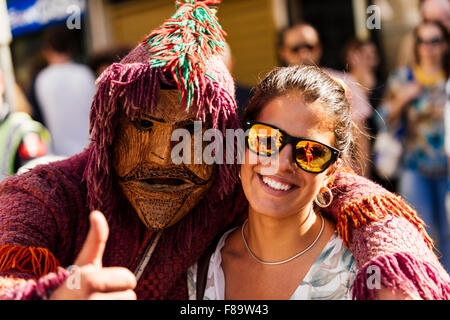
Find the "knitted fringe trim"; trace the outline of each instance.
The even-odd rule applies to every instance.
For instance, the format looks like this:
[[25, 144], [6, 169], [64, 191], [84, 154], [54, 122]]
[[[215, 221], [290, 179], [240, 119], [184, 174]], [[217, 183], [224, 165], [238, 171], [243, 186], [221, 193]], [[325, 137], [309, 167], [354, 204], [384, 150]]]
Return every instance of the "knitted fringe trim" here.
[[450, 278], [443, 268], [439, 268], [434, 264], [427, 262], [418, 260], [408, 253], [397, 253], [380, 256], [366, 263], [358, 272], [352, 286], [353, 294], [353, 299], [364, 300], [373, 300], [377, 299], [377, 289], [381, 286], [376, 287], [376, 280], [382, 286], [394, 292], [400, 292], [408, 295], [414, 298], [419, 298], [427, 300], [446, 300], [450, 299]]
[[[28, 280], [18, 278], [8, 277], [9, 278], [4, 277], [0, 277], [0, 291], [7, 288], [11, 288], [17, 286], [26, 282]], [[1, 299], [1, 295], [0, 293], [0, 297]]]
[[56, 271], [48, 274], [36, 280], [28, 280], [13, 287], [7, 288], [0, 291], [0, 299], [5, 300], [36, 300], [41, 299], [45, 300], [49, 299], [51, 295], [55, 289], [62, 285], [69, 275], [68, 271], [61, 267], [58, 267]]
[[0, 245], [0, 272], [4, 272], [14, 270], [31, 274], [38, 278], [52, 272], [56, 271], [59, 264], [58, 260], [54, 256], [48, 249], [33, 247], [26, 247], [10, 245]]
[[430, 237], [425, 230], [423, 221], [418, 216], [415, 210], [410, 207], [398, 196], [391, 194], [384, 194], [364, 198], [356, 202], [352, 202], [346, 205], [341, 209], [337, 218], [337, 230], [339, 234], [343, 239], [345, 245], [348, 249], [351, 236], [351, 227], [358, 228], [370, 221], [378, 221], [390, 214], [400, 217], [404, 217], [409, 221], [416, 226], [430, 250], [434, 248], [433, 240]]

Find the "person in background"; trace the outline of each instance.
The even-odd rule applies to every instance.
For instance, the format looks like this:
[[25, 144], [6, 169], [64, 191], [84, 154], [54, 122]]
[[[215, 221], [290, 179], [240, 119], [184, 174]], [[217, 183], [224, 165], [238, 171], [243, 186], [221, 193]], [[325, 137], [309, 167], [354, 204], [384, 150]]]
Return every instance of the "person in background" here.
[[[342, 52], [342, 58], [347, 70], [354, 79], [360, 84], [362, 89], [366, 91], [371, 105], [376, 111], [382, 101], [385, 88], [384, 82], [379, 72], [380, 57], [377, 48], [373, 42], [369, 40], [364, 41], [355, 38], [348, 40]], [[395, 177], [385, 177], [376, 170], [374, 153], [375, 138], [378, 132], [377, 123], [380, 116], [378, 112], [374, 112], [371, 117], [366, 120], [367, 128], [370, 136], [369, 149], [370, 160], [369, 169], [369, 176], [375, 181], [379, 183], [389, 190], [394, 192], [396, 189], [397, 181]]]
[[307, 23], [300, 23], [287, 28], [281, 32], [279, 39], [278, 50], [280, 61], [283, 66], [308, 65], [319, 65], [322, 55], [322, 46], [318, 32], [313, 26]]
[[36, 79], [38, 75], [42, 70], [48, 66], [47, 62], [42, 55], [38, 55], [40, 56], [35, 57], [30, 70], [30, 84], [28, 88], [27, 94], [27, 98], [30, 103], [32, 111], [31, 115], [34, 120], [39, 122], [46, 126], [45, 120], [42, 114], [41, 107], [39, 104], [36, 94]]
[[16, 173], [19, 168], [31, 160], [46, 155], [48, 151], [48, 144], [50, 141], [50, 135], [43, 125], [35, 121], [25, 112], [11, 112], [10, 108], [4, 99], [5, 89], [5, 83], [2, 71], [0, 69], [0, 181], [10, 175]]
[[[322, 54], [322, 46], [318, 32], [313, 26], [307, 23], [300, 23], [287, 28], [281, 32], [279, 39], [279, 47], [278, 51], [282, 66], [309, 65], [320, 66]], [[346, 94], [351, 106], [352, 117], [359, 130], [359, 134], [357, 136], [359, 148], [356, 152], [360, 154], [359, 156], [354, 155], [354, 158], [359, 158], [358, 168], [353, 168], [361, 174], [367, 176], [369, 175], [369, 168], [365, 162], [369, 157], [369, 139], [366, 130], [366, 122], [372, 115], [372, 108], [369, 102], [367, 93], [351, 74], [345, 73], [327, 68], [321, 69], [334, 78], [339, 79], [343, 82], [346, 88]]]
[[88, 64], [91, 69], [94, 73], [95, 77], [99, 77], [104, 70], [112, 64], [120, 61], [132, 48], [126, 45], [119, 45], [121, 46], [113, 47], [102, 50], [96, 52], [90, 56]]
[[379, 57], [377, 49], [374, 43], [368, 40], [363, 41], [355, 38], [348, 41], [344, 47], [343, 52], [343, 59], [346, 66], [347, 70], [355, 79], [359, 83], [363, 89], [367, 91], [369, 98], [372, 94], [372, 91], [376, 88], [378, 80], [377, 77], [377, 69], [379, 65]]
[[[245, 108], [248, 104], [250, 100], [251, 96], [251, 88], [243, 85], [235, 81], [235, 95], [236, 101], [238, 108], [238, 113], [239, 117], [242, 117]], [[225, 46], [224, 54], [222, 55], [222, 59], [229, 72], [233, 74], [234, 64], [234, 60], [231, 49], [228, 43], [226, 43]]]
[[61, 156], [69, 156], [81, 152], [89, 143], [89, 115], [90, 105], [95, 92], [94, 76], [89, 67], [73, 62], [74, 50], [74, 44], [71, 40], [71, 31], [62, 26], [47, 30], [44, 42], [43, 53], [49, 65], [37, 75], [35, 86], [36, 95], [43, 117], [52, 137], [52, 153]]
[[403, 132], [401, 139], [403, 147], [399, 178], [399, 192], [422, 214], [422, 218], [431, 229], [431, 233], [438, 242], [444, 266], [450, 271], [450, 237], [445, 207], [445, 199], [447, 188], [447, 177], [448, 163], [444, 145], [444, 112], [447, 99], [446, 86], [450, 72], [449, 67], [449, 35], [446, 28], [438, 22], [423, 22], [414, 30], [414, 51], [416, 64], [412, 67], [404, 67], [395, 71], [388, 79], [386, 101], [381, 107], [380, 111], [389, 129], [395, 128], [396, 132]]
[[[439, 22], [446, 27], [447, 31], [450, 32], [450, 0], [420, 0], [419, 7], [422, 21], [435, 21]], [[400, 43], [400, 47], [398, 52], [397, 63], [398, 68], [407, 66], [411, 66], [415, 64], [414, 49], [414, 37], [413, 32], [408, 32], [402, 39]]]
[[[446, 85], [447, 101], [445, 109], [444, 117], [445, 125], [445, 149], [447, 157], [447, 164], [450, 163], [450, 79], [448, 79]], [[446, 213], [448, 228], [450, 228], [450, 169], [448, 165], [447, 176], [447, 189], [445, 207], [446, 205]]]

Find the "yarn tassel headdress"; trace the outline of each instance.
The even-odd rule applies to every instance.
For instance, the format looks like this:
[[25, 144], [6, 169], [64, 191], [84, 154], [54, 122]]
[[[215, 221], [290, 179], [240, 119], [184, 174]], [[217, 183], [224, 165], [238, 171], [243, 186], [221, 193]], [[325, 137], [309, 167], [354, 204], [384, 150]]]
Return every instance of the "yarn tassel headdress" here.
[[195, 91], [200, 91], [205, 88], [204, 75], [209, 76], [206, 69], [206, 62], [214, 55], [223, 55], [225, 46], [224, 33], [213, 11], [209, 6], [217, 6], [221, 0], [208, 0], [202, 1], [192, 0], [176, 1], [177, 12], [159, 28], [155, 30], [144, 40], [144, 44], [150, 55], [149, 64], [154, 68], [162, 68], [170, 71], [175, 81], [180, 94], [180, 102], [189, 110], [193, 103]]

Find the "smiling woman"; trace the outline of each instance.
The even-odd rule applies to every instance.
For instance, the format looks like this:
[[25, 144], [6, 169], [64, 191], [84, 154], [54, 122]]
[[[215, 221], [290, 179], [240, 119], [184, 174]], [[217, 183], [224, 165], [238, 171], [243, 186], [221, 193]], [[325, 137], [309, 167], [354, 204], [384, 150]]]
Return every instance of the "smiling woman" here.
[[[303, 299], [400, 299], [417, 298], [424, 295], [413, 290], [409, 282], [418, 283], [427, 279], [428, 275], [418, 275], [420, 268], [411, 261], [405, 262], [406, 255], [403, 247], [420, 247], [419, 252], [435, 262], [433, 254], [426, 247], [427, 236], [419, 219], [406, 205], [398, 205], [394, 196], [389, 196], [388, 210], [397, 214], [398, 218], [388, 217], [385, 222], [380, 219], [383, 199], [361, 199], [362, 195], [380, 192], [380, 188], [369, 184], [352, 185], [353, 191], [338, 181], [355, 178], [348, 172], [354, 145], [351, 111], [343, 86], [315, 66], [275, 68], [257, 87], [244, 116], [244, 122], [249, 130], [244, 161], [240, 169], [241, 184], [249, 204], [247, 220], [240, 226], [226, 232], [212, 249], [212, 254], [203, 258], [188, 270], [188, 290], [191, 299]], [[389, 235], [411, 235], [410, 239], [399, 239], [399, 249], [392, 245], [392, 238], [384, 245], [384, 237], [376, 233], [389, 232], [383, 224], [396, 225]], [[334, 220], [330, 214], [341, 200], [347, 203]], [[353, 196], [365, 203], [355, 204], [355, 209], [346, 201]], [[372, 230], [362, 226], [376, 220], [383, 221]], [[380, 252], [394, 252], [400, 256], [381, 255]], [[251, 155], [257, 155], [257, 162], [251, 161]], [[354, 230], [349, 230], [349, 223], [354, 223]], [[356, 246], [350, 241], [360, 241]], [[395, 219], [404, 219], [399, 224]]]
[[[321, 208], [331, 204], [332, 198], [325, 200], [322, 194], [331, 195], [328, 186], [333, 180], [336, 169], [349, 159], [352, 146], [352, 123], [349, 105], [345, 97], [345, 91], [339, 84], [315, 67], [291, 67], [275, 69], [257, 87], [254, 96], [246, 110], [245, 123], [249, 131], [244, 163], [240, 171], [243, 190], [249, 203], [248, 220], [241, 227], [231, 230], [222, 237], [211, 259], [204, 299], [351, 299], [350, 287], [356, 272], [355, 260], [338, 235], [332, 221], [322, 216]], [[252, 162], [249, 156], [253, 153], [257, 155], [258, 161]], [[191, 284], [195, 277], [195, 265], [190, 274]], [[252, 269], [252, 273], [242, 271]]]

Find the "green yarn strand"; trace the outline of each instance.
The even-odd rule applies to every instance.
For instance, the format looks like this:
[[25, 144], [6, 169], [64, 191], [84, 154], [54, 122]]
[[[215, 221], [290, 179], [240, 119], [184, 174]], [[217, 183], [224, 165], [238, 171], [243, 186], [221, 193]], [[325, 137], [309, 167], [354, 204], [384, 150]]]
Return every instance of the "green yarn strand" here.
[[190, 0], [177, 1], [177, 8], [179, 3], [185, 3], [180, 5], [176, 13], [165, 23], [151, 34], [144, 42], [150, 54], [150, 63], [153, 68], [171, 68], [172, 72], [180, 91], [180, 101], [184, 103], [188, 110], [192, 104], [195, 90], [204, 82], [197, 81], [199, 77], [203, 77], [206, 69], [206, 62], [213, 54], [221, 54], [225, 46], [224, 33], [214, 13], [204, 4], [198, 1]]

